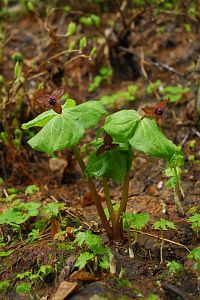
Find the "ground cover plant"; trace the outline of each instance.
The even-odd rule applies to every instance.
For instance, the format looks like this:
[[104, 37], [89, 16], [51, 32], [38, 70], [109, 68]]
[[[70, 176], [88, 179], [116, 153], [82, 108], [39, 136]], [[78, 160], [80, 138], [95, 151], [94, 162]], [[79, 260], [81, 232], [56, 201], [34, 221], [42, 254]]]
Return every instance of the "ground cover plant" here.
[[200, 295], [199, 239], [200, 217], [199, 205], [200, 197], [200, 135], [199, 42], [200, 1], [125, 0], [109, 1], [94, 0], [78, 1], [3, 0], [0, 4], [0, 262], [0, 299], [7, 299], [147, 299], [183, 299], [198, 300]]

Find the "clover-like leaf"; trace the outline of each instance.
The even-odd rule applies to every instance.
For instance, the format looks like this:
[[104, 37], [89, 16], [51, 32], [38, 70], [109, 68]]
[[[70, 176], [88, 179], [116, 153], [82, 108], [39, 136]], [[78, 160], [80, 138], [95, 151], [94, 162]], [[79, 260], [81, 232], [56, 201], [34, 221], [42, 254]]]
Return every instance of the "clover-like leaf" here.
[[129, 141], [132, 147], [139, 151], [144, 152], [144, 153], [152, 156], [159, 157], [165, 159], [169, 161], [176, 151], [177, 153], [179, 149], [172, 141], [171, 141], [167, 139], [163, 133], [161, 131], [154, 120], [146, 118], [144, 118], [144, 119], [140, 121], [135, 131], [134, 135]]
[[136, 111], [132, 110], [124, 110], [117, 112], [107, 117], [103, 126], [103, 129], [115, 140], [121, 142], [126, 142], [133, 137], [136, 129], [141, 119], [140, 115]]

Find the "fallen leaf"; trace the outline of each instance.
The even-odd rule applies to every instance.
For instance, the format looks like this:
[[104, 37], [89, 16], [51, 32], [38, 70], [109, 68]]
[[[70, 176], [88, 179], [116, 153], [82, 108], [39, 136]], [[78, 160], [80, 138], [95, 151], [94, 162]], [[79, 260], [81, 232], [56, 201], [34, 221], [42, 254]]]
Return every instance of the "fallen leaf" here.
[[[55, 218], [54, 217], [51, 221], [51, 238], [54, 239], [56, 234], [57, 234], [62, 231], [61, 230], [61, 229], [59, 221]], [[65, 239], [64, 236], [58, 236], [57, 239], [59, 240], [63, 240]]]
[[71, 280], [75, 280], [78, 281], [76, 280], [91, 282], [99, 280], [95, 275], [90, 273], [83, 270], [80, 270], [73, 272], [70, 277]]
[[52, 300], [63, 300], [67, 298], [65, 297], [67, 297], [77, 288], [78, 284], [76, 282], [72, 282], [64, 281], [62, 282], [61, 282], [56, 292], [51, 299]]

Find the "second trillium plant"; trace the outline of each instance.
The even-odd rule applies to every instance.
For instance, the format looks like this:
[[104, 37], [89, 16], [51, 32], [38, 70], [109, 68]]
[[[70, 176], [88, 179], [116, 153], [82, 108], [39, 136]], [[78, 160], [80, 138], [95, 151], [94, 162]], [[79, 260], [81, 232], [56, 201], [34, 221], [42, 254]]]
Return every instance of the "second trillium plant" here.
[[[119, 240], [123, 240], [123, 230], [122, 217], [126, 210], [128, 198], [129, 178], [129, 173], [134, 157], [134, 150], [140, 151], [148, 155], [164, 159], [167, 161], [170, 168], [178, 168], [183, 162], [183, 158], [181, 148], [168, 140], [157, 125], [156, 121], [147, 117], [141, 117], [139, 113], [133, 110], [122, 110], [109, 115], [100, 102], [96, 101], [91, 101], [78, 105], [72, 99], [68, 99], [62, 107], [62, 113], [58, 114], [52, 109], [42, 113], [29, 122], [22, 125], [22, 129], [28, 129], [35, 126], [43, 128], [27, 142], [33, 149], [47, 153], [55, 158], [55, 152], [70, 148], [73, 152], [87, 181], [90, 190], [103, 226], [110, 239]], [[86, 129], [91, 128], [95, 128], [103, 117], [106, 117], [104, 124], [99, 131], [104, 133], [104, 139], [99, 138], [92, 142], [97, 148], [89, 157], [86, 165], [79, 150], [79, 145], [85, 134]], [[108, 182], [111, 178], [116, 184], [122, 184], [122, 197], [117, 214], [113, 207], [109, 191], [109, 186]], [[109, 219], [106, 215], [103, 208], [93, 180], [94, 177], [101, 179], [109, 215]], [[177, 200], [177, 208], [182, 213], [181, 203]]]

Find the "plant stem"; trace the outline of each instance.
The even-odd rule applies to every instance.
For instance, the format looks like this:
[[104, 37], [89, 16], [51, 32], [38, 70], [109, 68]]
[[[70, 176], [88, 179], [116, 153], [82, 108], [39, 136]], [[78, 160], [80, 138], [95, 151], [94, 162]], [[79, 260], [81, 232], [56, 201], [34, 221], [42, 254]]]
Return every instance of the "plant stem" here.
[[161, 229], [161, 240], [160, 253], [160, 264], [164, 263], [163, 262], [163, 251], [164, 241], [163, 236], [163, 232]]
[[103, 177], [102, 180], [103, 188], [106, 201], [106, 202], [108, 209], [110, 217], [112, 223], [112, 227], [115, 228], [116, 224], [116, 217], [112, 204], [110, 196], [109, 191], [108, 181], [107, 178]]
[[121, 201], [119, 210], [118, 215], [118, 222], [121, 219], [122, 215], [126, 210], [126, 209], [128, 198], [129, 181], [129, 172], [125, 175], [123, 185], [122, 195], [122, 199]]
[[176, 167], [172, 168], [174, 169], [174, 173], [176, 178], [175, 190], [174, 191], [174, 198], [177, 209], [177, 211], [180, 215], [184, 216], [184, 212], [183, 207], [181, 203], [181, 193], [180, 182]]
[[118, 238], [123, 239], [123, 233], [122, 216], [125, 211], [126, 211], [127, 201], [128, 203], [128, 198], [129, 180], [129, 171], [125, 176], [124, 178], [122, 194], [122, 199], [121, 201], [119, 210], [117, 219], [116, 228], [114, 231], [115, 232], [118, 234]]
[[[113, 238], [113, 232], [111, 228], [107, 219], [97, 192], [95, 186], [91, 177], [89, 176], [87, 176], [87, 180], [88, 186], [91, 192], [93, 200], [94, 200], [98, 213], [102, 222], [104, 228], [106, 232], [111, 239]], [[77, 146], [73, 146], [72, 149], [77, 160], [82, 171], [84, 176], [85, 176], [85, 171], [86, 167], [84, 162], [82, 158], [79, 150]]]

